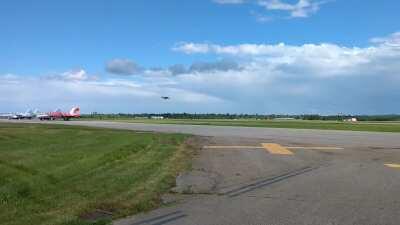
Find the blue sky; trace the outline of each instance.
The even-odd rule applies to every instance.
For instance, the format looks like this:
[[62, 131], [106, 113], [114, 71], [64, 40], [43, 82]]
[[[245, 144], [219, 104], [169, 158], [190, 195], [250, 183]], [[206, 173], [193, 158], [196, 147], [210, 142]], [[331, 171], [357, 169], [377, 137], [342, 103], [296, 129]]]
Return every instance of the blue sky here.
[[[220, 112], [243, 113], [319, 113], [324, 114], [347, 113], [400, 113], [400, 65], [400, 35], [399, 20], [400, 2], [395, 0], [373, 1], [349, 0], [236, 0], [150, 1], [53, 1], [5, 0], [0, 9], [0, 111], [21, 111], [29, 107], [38, 108], [44, 111], [59, 107], [66, 108], [79, 104], [84, 112]], [[159, 99], [160, 95], [169, 95], [173, 98], [168, 103]]]

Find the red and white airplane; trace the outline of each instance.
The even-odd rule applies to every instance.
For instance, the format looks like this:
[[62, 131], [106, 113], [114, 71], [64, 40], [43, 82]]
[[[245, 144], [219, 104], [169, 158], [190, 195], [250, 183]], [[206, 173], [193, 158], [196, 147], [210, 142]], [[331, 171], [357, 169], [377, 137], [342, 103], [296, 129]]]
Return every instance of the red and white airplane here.
[[54, 120], [58, 119], [69, 120], [72, 118], [79, 118], [80, 116], [80, 108], [78, 107], [74, 107], [69, 111], [71, 112], [63, 112], [60, 110], [59, 109], [54, 112], [51, 112], [43, 114], [38, 114], [37, 117], [38, 119], [43, 120]]

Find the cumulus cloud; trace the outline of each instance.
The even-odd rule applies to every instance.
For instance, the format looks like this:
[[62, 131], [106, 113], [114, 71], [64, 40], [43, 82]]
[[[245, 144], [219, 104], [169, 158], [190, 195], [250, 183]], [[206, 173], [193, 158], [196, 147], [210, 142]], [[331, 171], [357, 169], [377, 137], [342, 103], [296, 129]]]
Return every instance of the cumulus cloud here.
[[326, 3], [326, 1], [304, 0], [300, 0], [296, 3], [294, 4], [287, 3], [280, 0], [259, 0], [258, 3], [259, 5], [264, 7], [268, 10], [274, 10], [285, 11], [289, 12], [291, 17], [295, 18], [296, 17], [307, 17], [316, 12], [320, 9], [320, 5]]
[[214, 45], [211, 45], [203, 43], [180, 43], [176, 44], [171, 50], [183, 52], [187, 54], [204, 53], [209, 53], [211, 49], [209, 48], [213, 46]]
[[[268, 112], [285, 112], [293, 110], [299, 113], [305, 112], [312, 113], [335, 113], [342, 112], [365, 113], [398, 113], [400, 108], [395, 106], [395, 102], [400, 100], [400, 94], [396, 90], [400, 82], [400, 50], [398, 46], [398, 32], [386, 37], [370, 39], [374, 44], [367, 47], [349, 47], [326, 43], [319, 44], [287, 45], [282, 43], [273, 45], [259, 44], [219, 45], [215, 44], [193, 43], [175, 45], [174, 50], [189, 54], [214, 54], [218, 56], [227, 56], [235, 58], [242, 62], [240, 71], [219, 72], [217, 75], [206, 72], [202, 76], [188, 75], [184, 77], [197, 85], [190, 84], [201, 89], [207, 89], [212, 94], [216, 94], [232, 101], [240, 101], [241, 98], [252, 99], [251, 107], [258, 104]], [[233, 90], [240, 90], [238, 97]], [[197, 46], [202, 46], [199, 52]], [[249, 104], [243, 100], [242, 104]]]
[[142, 71], [141, 70], [140, 66], [135, 63], [134, 61], [127, 59], [115, 59], [108, 61], [106, 64], [106, 71], [113, 74], [122, 75], [133, 75], [138, 73]]
[[[348, 75], [356, 73], [362, 73], [387, 72], [398, 68], [396, 60], [399, 59], [400, 54], [398, 46], [397, 33], [385, 38], [373, 39], [376, 45], [363, 48], [355, 47], [346, 47], [328, 43], [316, 44], [306, 44], [298, 46], [286, 45], [282, 43], [274, 45], [260, 44], [219, 45], [213, 44], [198, 44], [194, 43], [184, 44], [174, 47], [174, 50], [182, 52], [186, 54], [212, 54], [242, 58], [251, 59], [252, 63], [258, 66], [272, 68], [289, 72], [296, 70], [316, 75], [324, 76], [337, 75]], [[195, 46], [199, 45], [208, 51], [197, 51]]]
[[[372, 45], [365, 47], [349, 47], [326, 43], [297, 45], [275, 44], [242, 44], [236, 45], [198, 44], [207, 51], [188, 51], [183, 44], [175, 46], [175, 50], [188, 54], [212, 54], [218, 58], [230, 59], [195, 63], [187, 66], [180, 64], [165, 68], [146, 69], [137, 76], [123, 76], [118, 79], [103, 78], [96, 80], [86, 79], [91, 76], [82, 72], [74, 73], [68, 72], [59, 74], [74, 79], [45, 79], [26, 76], [10, 75], [0, 76], [0, 111], [10, 111], [9, 107], [21, 111], [25, 109], [28, 102], [32, 108], [48, 109], [79, 104], [85, 111], [112, 112], [225, 112], [248, 113], [321, 113], [325, 114], [342, 113], [365, 113], [369, 114], [388, 113], [400, 113], [400, 93], [397, 89], [400, 85], [400, 49], [398, 45], [398, 32], [384, 37], [371, 39]], [[172, 101], [161, 101], [159, 96], [169, 95]], [[197, 43], [190, 43], [191, 49], [196, 49]]]
[[372, 38], [370, 41], [373, 43], [378, 44], [385, 45], [393, 47], [400, 47], [400, 32], [396, 32], [386, 37], [382, 37]]
[[[289, 13], [289, 18], [306, 18], [320, 10], [321, 5], [335, 0], [297, 0], [297, 2], [293, 3], [288, 2], [288, 0], [257, 0], [253, 1], [235, 0], [213, 0], [213, 2], [220, 4], [238, 4], [251, 3], [255, 2], [257, 6], [264, 8], [267, 11], [275, 11]], [[258, 21], [263, 23], [272, 21], [275, 18], [270, 15], [265, 15], [251, 11], [251, 13]]]
[[[39, 77], [33, 76], [11, 75], [13, 74], [0, 75], [0, 112], [18, 111], [22, 111], [28, 108], [37, 108], [43, 111], [48, 111], [60, 108], [67, 110], [72, 106], [79, 105], [86, 114], [94, 111], [99, 112], [163, 112], [167, 111], [172, 112], [178, 109], [185, 111], [196, 111], [206, 104], [215, 104], [223, 102], [223, 100], [215, 96], [180, 87], [170, 80], [160, 77], [144, 78], [137, 80], [133, 80], [128, 77], [121, 79], [104, 79], [100, 80], [82, 79], [83, 75], [78, 73], [73, 74], [69, 71], [50, 77], [46, 75]], [[165, 95], [172, 97], [171, 103], [162, 105], [162, 101], [159, 97]], [[74, 79], [64, 79], [65, 76]]]
[[85, 70], [81, 69], [76, 69], [78, 70], [72, 70], [68, 71], [58, 74], [54, 74], [47, 76], [42, 77], [45, 79], [61, 80], [78, 82], [79, 81], [96, 80], [97, 78], [97, 76], [93, 75], [89, 75]]

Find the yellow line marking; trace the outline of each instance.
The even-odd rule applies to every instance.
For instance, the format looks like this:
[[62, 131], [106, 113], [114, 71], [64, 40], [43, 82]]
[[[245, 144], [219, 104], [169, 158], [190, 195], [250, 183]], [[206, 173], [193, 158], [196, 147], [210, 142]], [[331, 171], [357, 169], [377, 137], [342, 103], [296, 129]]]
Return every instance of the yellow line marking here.
[[337, 147], [299, 147], [285, 146], [285, 148], [292, 149], [303, 149], [318, 150], [342, 150], [345, 148]]
[[293, 155], [293, 152], [292, 152], [286, 148], [278, 144], [272, 143], [262, 143], [262, 146], [268, 151], [272, 154], [289, 155]]
[[383, 164], [386, 166], [392, 168], [400, 168], [400, 164]]
[[[261, 146], [203, 146], [204, 149], [265, 149], [265, 147]], [[295, 146], [282, 146], [283, 148], [292, 149], [300, 149], [319, 150], [342, 150], [345, 148], [337, 147], [313, 147]]]

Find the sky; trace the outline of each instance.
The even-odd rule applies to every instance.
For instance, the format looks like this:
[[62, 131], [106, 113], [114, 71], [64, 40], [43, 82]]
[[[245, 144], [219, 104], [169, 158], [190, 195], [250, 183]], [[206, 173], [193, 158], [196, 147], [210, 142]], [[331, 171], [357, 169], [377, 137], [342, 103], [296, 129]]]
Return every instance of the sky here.
[[[84, 1], [20, 0], [3, 0], [0, 9], [0, 112], [22, 112], [29, 108], [49, 111], [59, 108], [66, 110], [78, 105], [84, 113], [98, 112], [109, 113], [162, 113], [166, 112], [213, 113], [289, 114], [400, 114], [400, 1], [396, 0], [172, 0], [139, 0], [132, 1], [90, 0]], [[163, 100], [160, 96], [169, 96], [171, 100]]]

